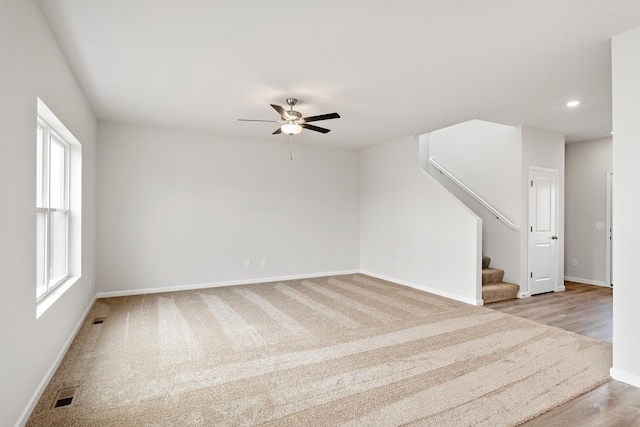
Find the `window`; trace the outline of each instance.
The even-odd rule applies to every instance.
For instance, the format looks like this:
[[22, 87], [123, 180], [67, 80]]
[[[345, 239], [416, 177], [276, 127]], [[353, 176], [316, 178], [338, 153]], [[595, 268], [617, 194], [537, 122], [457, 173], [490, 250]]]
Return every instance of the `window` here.
[[37, 237], [36, 276], [37, 280], [36, 291], [36, 297], [40, 298], [63, 281], [69, 277], [68, 252], [69, 208], [69, 144], [59, 135], [52, 128], [49, 124], [39, 117], [37, 125], [37, 170], [36, 233]]
[[40, 316], [68, 289], [75, 283], [80, 276], [81, 258], [81, 145], [77, 140], [47, 107], [42, 101], [38, 99], [36, 130], [36, 207], [36, 298], [37, 304], [36, 317]]

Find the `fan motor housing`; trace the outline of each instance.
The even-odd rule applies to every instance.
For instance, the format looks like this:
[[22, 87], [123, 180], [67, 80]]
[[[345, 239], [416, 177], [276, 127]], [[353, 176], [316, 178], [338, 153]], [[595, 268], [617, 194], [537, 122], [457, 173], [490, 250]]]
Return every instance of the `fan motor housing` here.
[[274, 104], [269, 105], [280, 115], [280, 120], [263, 120], [237, 119], [241, 121], [246, 121], [267, 122], [278, 123], [282, 125], [271, 134], [275, 135], [282, 134], [295, 135], [301, 132], [303, 128], [310, 131], [319, 132], [323, 134], [330, 132], [330, 129], [325, 128], [308, 123], [340, 118], [340, 116], [337, 112], [332, 113], [303, 117], [301, 113], [293, 110], [293, 106], [299, 101], [295, 98], [287, 98], [286, 101], [289, 106], [289, 111], [286, 111], [282, 106]]
[[301, 113], [296, 111], [292, 111], [294, 110], [290, 111], [287, 111], [286, 113], [291, 120], [297, 120], [301, 118]]

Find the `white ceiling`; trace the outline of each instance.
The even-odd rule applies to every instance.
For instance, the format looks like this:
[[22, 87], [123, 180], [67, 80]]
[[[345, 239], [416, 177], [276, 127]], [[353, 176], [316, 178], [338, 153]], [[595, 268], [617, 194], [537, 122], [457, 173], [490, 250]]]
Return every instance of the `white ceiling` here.
[[[359, 149], [408, 135], [424, 133], [471, 119], [481, 119], [505, 124], [534, 126], [567, 135], [567, 142], [609, 137], [611, 113], [610, 37], [640, 26], [640, 0], [334, 0], [289, 2], [262, 0], [38, 0], [99, 119], [212, 131], [221, 134], [286, 139], [286, 135], [270, 136], [277, 124], [237, 122], [237, 118], [278, 119], [270, 103], [284, 105], [287, 97], [299, 98], [298, 111], [307, 116], [337, 111], [343, 118], [316, 123], [333, 130], [325, 136], [308, 130], [295, 137], [298, 141]], [[573, 110], [564, 105], [574, 98], [583, 102]]]

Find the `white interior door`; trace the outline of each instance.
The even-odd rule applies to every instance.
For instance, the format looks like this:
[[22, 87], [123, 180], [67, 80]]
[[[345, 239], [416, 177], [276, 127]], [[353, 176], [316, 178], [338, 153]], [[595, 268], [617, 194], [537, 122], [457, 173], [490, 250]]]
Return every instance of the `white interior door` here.
[[613, 286], [613, 265], [612, 258], [613, 260], [612, 245], [613, 234], [612, 211], [612, 189], [613, 173], [609, 170], [607, 173], [606, 207], [606, 223], [605, 228], [607, 232], [606, 251], [606, 276], [608, 286]]
[[529, 173], [529, 226], [530, 230], [529, 237], [529, 287], [531, 295], [555, 291], [558, 282], [557, 273], [557, 262], [558, 238], [556, 230], [557, 224], [557, 170], [531, 167]]

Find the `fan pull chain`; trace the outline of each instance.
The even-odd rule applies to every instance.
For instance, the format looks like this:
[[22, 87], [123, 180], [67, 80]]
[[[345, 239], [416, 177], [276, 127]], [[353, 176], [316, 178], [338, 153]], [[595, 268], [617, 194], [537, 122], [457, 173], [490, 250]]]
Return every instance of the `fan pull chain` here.
[[289, 137], [290, 141], [290, 160], [293, 160], [293, 149], [292, 140], [292, 136], [290, 133]]

